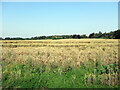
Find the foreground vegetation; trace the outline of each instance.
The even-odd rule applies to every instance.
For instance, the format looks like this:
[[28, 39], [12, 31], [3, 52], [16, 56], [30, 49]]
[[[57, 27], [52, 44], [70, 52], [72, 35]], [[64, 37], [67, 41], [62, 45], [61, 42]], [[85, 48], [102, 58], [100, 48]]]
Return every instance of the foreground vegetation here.
[[16, 41], [14, 40], [2, 41], [2, 73], [3, 71], [2, 80], [2, 87], [5, 88], [39, 88], [43, 87], [48, 88], [95, 88], [99, 87], [104, 88], [115, 88], [119, 86], [118, 80], [119, 80], [118, 58], [118, 40], [116, 39], [82, 39], [78, 40], [72, 39], [68, 39], [64, 40], [23, 40], [25, 41], [20, 40]]

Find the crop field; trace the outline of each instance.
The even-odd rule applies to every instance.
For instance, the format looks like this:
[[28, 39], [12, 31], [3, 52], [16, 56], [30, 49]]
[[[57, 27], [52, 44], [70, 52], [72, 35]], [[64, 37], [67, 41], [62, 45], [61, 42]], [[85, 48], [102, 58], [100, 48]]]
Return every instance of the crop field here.
[[118, 66], [118, 39], [61, 39], [59, 40], [4, 40], [0, 41], [2, 48], [2, 87], [5, 88], [43, 88], [41, 87], [50, 88], [115, 88], [119, 87], [119, 71], [120, 73]]

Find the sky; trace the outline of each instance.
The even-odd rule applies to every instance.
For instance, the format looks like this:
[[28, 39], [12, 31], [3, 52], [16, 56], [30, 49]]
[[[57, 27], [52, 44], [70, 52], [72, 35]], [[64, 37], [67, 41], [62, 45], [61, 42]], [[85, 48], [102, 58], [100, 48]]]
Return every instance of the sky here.
[[53, 35], [62, 35], [81, 34], [79, 35], [85, 34], [89, 35], [90, 33], [95, 32], [100, 32], [98, 31], [104, 32], [108, 32], [113, 31], [118, 29], [118, 3], [116, 2], [3, 2], [2, 5], [2, 30], [2, 37], [28, 37], [41, 36], [46, 35], [44, 36]]

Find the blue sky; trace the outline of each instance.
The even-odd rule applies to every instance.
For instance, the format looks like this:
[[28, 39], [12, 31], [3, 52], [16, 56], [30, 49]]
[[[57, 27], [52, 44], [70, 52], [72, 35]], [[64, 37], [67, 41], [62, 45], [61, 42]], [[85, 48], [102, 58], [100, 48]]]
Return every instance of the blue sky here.
[[118, 3], [116, 2], [55, 2], [57, 3], [53, 2], [3, 2], [2, 5], [2, 12], [3, 20], [2, 18], [3, 26], [3, 34], [2, 32], [3, 37], [30, 37], [46, 35], [60, 35], [79, 34], [87, 34], [87, 35], [93, 32], [100, 32], [98, 31], [107, 32], [112, 31], [118, 29]]

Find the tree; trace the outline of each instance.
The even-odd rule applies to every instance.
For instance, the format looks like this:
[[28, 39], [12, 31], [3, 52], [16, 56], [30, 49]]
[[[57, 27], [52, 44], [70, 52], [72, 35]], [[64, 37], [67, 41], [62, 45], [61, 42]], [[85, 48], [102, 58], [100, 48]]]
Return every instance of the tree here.
[[57, 39], [57, 36], [53, 35], [52, 38], [53, 39]]
[[1, 37], [0, 40], [3, 40], [1, 39], [5, 40], [33, 40], [46, 39], [67, 39], [72, 38], [77, 39], [84, 38], [100, 38], [113, 39], [120, 39], [120, 29], [118, 29], [118, 30], [107, 33], [105, 33], [107, 32], [103, 33], [100, 31], [97, 33], [92, 33], [88, 35], [90, 36], [87, 37], [85, 34], [81, 35], [75, 35], [77, 34], [71, 35], [60, 35], [46, 36], [39, 36], [28, 38], [22, 38], [18, 37], [14, 38], [7, 37], [4, 39]]
[[79, 39], [80, 39], [80, 35], [78, 35], [74, 34], [72, 37], [72, 38]]
[[0, 40], [3, 40], [2, 36], [1, 38], [0, 36]]
[[6, 37], [5, 40], [10, 40], [11, 38], [10, 37]]
[[82, 38], [86, 38], [88, 37], [84, 34], [84, 35], [79, 36]]
[[99, 38], [103, 37], [102, 36], [102, 32], [100, 30], [97, 36]]
[[93, 38], [94, 37], [94, 33], [91, 33], [89, 36], [89, 38]]
[[116, 39], [120, 39], [120, 29], [114, 32], [114, 38]]

